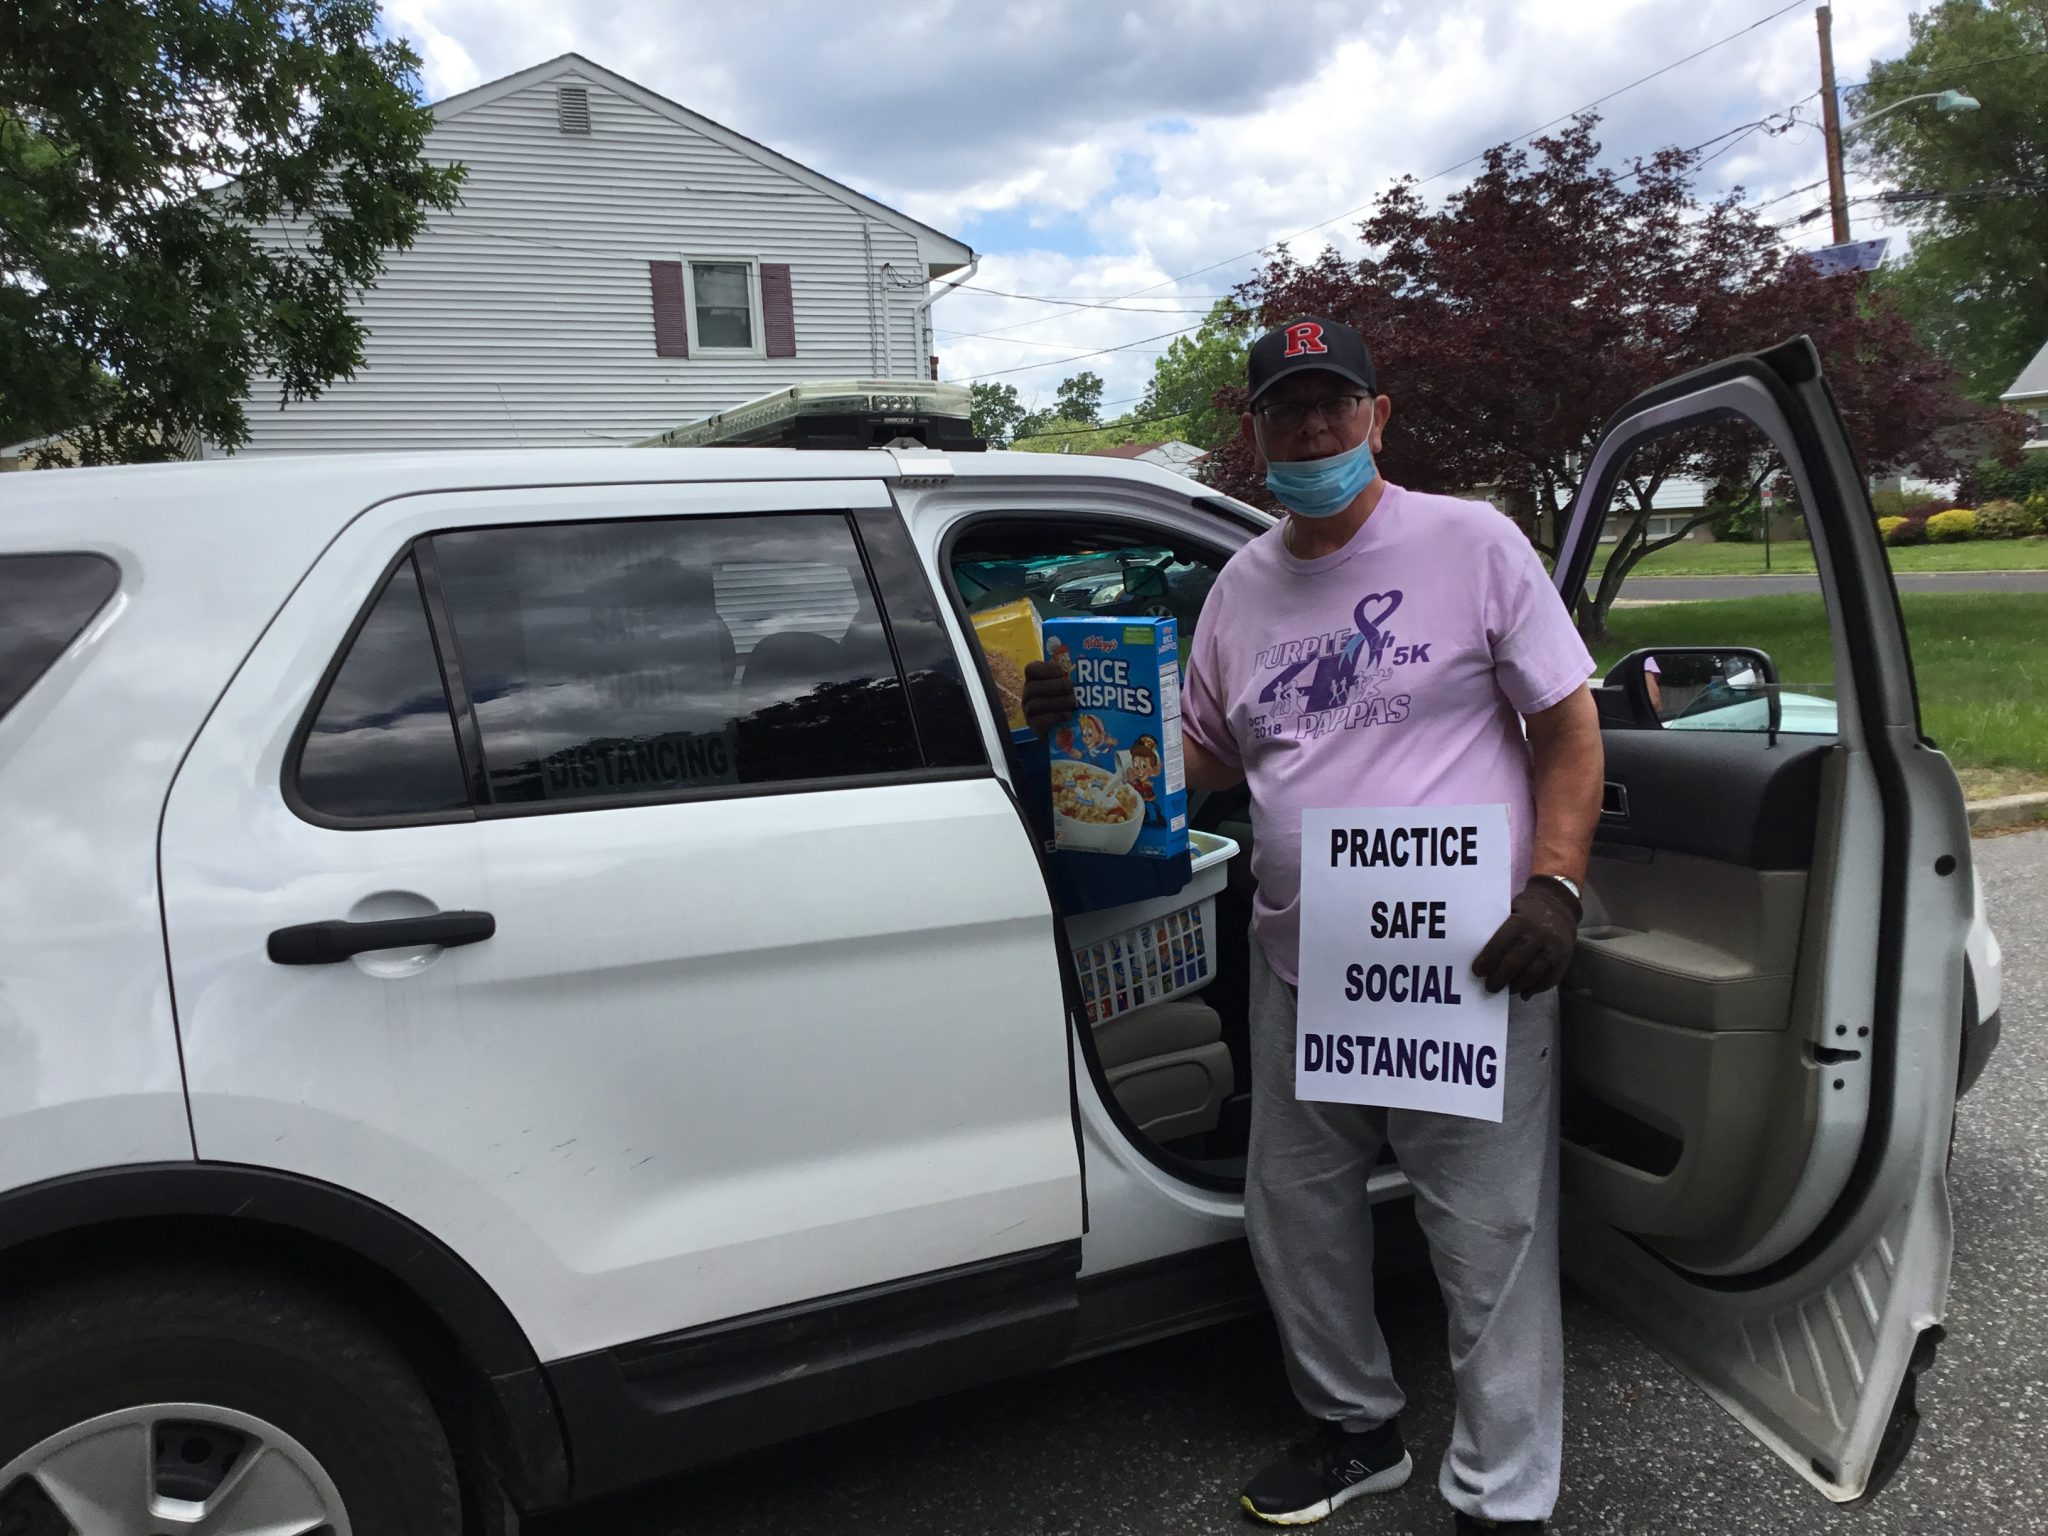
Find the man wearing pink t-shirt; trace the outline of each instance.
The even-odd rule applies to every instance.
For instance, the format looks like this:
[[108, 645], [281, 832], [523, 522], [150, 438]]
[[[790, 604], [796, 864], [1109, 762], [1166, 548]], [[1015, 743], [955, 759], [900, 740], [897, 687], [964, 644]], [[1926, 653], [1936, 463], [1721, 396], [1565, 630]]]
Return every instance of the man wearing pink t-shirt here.
[[[1241, 427], [1268, 467], [1268, 486], [1288, 516], [1238, 552], [1217, 579], [1195, 632], [1182, 705], [1187, 782], [1200, 790], [1250, 784], [1256, 890], [1251, 987], [1253, 1117], [1246, 1180], [1247, 1235], [1280, 1330], [1291, 1382], [1316, 1431], [1251, 1480], [1242, 1506], [1269, 1523], [1308, 1524], [1358, 1496], [1400, 1487], [1413, 1470], [1397, 1422], [1404, 1404], [1374, 1312], [1368, 1177], [1386, 1143], [1409, 1178], [1448, 1308], [1458, 1413], [1438, 1482], [1459, 1531], [1541, 1532], [1556, 1500], [1561, 1456], [1562, 1349], [1557, 1266], [1557, 987], [1572, 953], [1604, 768], [1587, 652], [1529, 541], [1491, 505], [1410, 491], [1388, 483], [1372, 465], [1392, 413], [1361, 337], [1337, 322], [1307, 316], [1261, 336], [1249, 353], [1251, 401]], [[1489, 990], [1511, 990], [1501, 1123], [1294, 1098], [1302, 811], [1313, 808], [1505, 804], [1513, 846], [1512, 914], [1473, 963]], [[1040, 664], [1027, 677], [1026, 714], [1050, 722], [1070, 708], [1063, 676]]]

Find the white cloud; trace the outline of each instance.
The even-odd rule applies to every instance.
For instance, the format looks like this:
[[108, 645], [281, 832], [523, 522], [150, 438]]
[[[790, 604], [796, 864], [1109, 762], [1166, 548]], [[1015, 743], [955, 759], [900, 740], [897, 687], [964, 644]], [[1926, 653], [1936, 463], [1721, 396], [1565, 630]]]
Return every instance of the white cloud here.
[[[876, 12], [827, 0], [760, 0], [746, 13], [621, 0], [391, 0], [387, 20], [421, 47], [431, 94], [445, 95], [571, 49], [986, 249], [978, 286], [1078, 298], [1112, 298], [1258, 247], [1368, 202], [1402, 173], [1434, 173], [1745, 27], [1772, 9], [1769, 0], [1393, 0], [1369, 6], [1310, 0], [1269, 7], [1222, 0], [986, 4], [956, 0]], [[1811, 8], [1804, 5], [1604, 106], [1603, 138], [1613, 159], [1706, 139], [1815, 93], [1819, 74]], [[1047, 362], [1063, 341], [1078, 351], [1128, 342], [1199, 317], [1071, 311], [963, 291], [937, 307], [938, 324], [951, 333], [1009, 330], [1003, 337], [941, 336], [949, 377]], [[1740, 184], [1759, 201], [1822, 176], [1820, 136], [1804, 127], [1776, 137], [1752, 134], [1706, 169], [1709, 191]], [[1837, 70], [1845, 85], [1906, 43], [1908, 11], [1899, 5], [1837, 7]], [[1085, 366], [1104, 374], [1110, 400], [1139, 394], [1159, 341], [1123, 353], [1008, 375], [1026, 396]], [[1249, 269], [1243, 261], [1128, 301], [1134, 306], [1199, 308]], [[1316, 231], [1294, 247], [1308, 255], [1330, 240], [1354, 249], [1353, 218]], [[1788, 217], [1819, 201], [1810, 193], [1776, 205]], [[1824, 219], [1798, 232], [1804, 244], [1825, 236]], [[1869, 208], [1858, 210], [1858, 234], [1879, 228]], [[1429, 185], [1437, 195], [1459, 184], [1454, 174]]]

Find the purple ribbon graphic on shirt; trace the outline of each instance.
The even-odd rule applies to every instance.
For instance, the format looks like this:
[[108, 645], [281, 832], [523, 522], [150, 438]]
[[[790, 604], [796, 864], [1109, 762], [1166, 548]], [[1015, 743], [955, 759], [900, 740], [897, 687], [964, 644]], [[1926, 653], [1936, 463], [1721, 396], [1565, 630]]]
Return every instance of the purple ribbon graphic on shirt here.
[[1378, 670], [1383, 653], [1392, 636], [1380, 628], [1401, 605], [1403, 593], [1396, 588], [1386, 592], [1369, 594], [1359, 602], [1354, 611], [1354, 620], [1368, 648], [1370, 669]]
[[1342, 707], [1350, 703], [1358, 686], [1361, 659], [1368, 674], [1377, 672], [1394, 635], [1383, 627], [1402, 603], [1402, 593], [1392, 588], [1385, 592], [1367, 594], [1353, 609], [1357, 632], [1347, 638], [1339, 648], [1324, 654], [1303, 657], [1286, 666], [1261, 692], [1261, 702], [1272, 703], [1283, 696], [1297, 676], [1313, 667], [1313, 676], [1302, 693], [1300, 711], [1313, 714]]

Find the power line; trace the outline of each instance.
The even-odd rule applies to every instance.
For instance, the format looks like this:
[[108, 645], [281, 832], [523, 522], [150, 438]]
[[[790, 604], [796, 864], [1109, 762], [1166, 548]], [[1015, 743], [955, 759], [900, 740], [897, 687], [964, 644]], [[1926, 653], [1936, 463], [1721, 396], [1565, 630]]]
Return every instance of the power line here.
[[[1043, 296], [1004, 293], [1003, 291], [977, 287], [973, 290], [1011, 298], [1056, 305], [1065, 305], [1072, 309], [1088, 309], [1116, 313], [1199, 314], [1206, 316], [1210, 308], [1142, 308], [1064, 300]], [[1040, 323], [1045, 319], [1062, 317], [1040, 316], [978, 333], [966, 333], [989, 339], [1001, 339], [1011, 332]], [[1229, 296], [1188, 295], [1220, 302]]]
[[957, 331], [938, 328], [937, 334], [954, 338], [999, 339], [1011, 344], [1052, 348], [1056, 350], [1070, 350], [1086, 344], [1071, 342], [1055, 342], [1003, 337], [997, 332], [977, 332]]
[[978, 382], [1011, 374], [1133, 349], [1149, 342], [1182, 335], [1202, 328], [1197, 324], [1124, 343], [1066, 357], [1043, 360], [1037, 363], [997, 370], [977, 375], [960, 377], [946, 382]]
[[[1423, 186], [1468, 166], [1494, 148], [1519, 143], [1608, 102], [1716, 50], [1776, 20], [1805, 4], [1806, 0], [1795, 0], [1710, 44], [1499, 145], [1492, 144], [1461, 161], [1415, 182]], [[1283, 238], [1103, 301], [1099, 307], [1111, 308], [1131, 299], [1225, 267], [1278, 245], [1283, 245], [1360, 213], [1373, 205], [1370, 201], [1312, 225]], [[1042, 363], [970, 377], [971, 382], [1052, 364], [1055, 359]], [[1073, 361], [1127, 348], [1111, 347], [1069, 358]], [[1163, 335], [1179, 335], [1200, 328], [1192, 326]], [[1005, 329], [1020, 329], [1040, 321], [1026, 321]]]
[[1156, 416], [1111, 422], [1094, 426], [1019, 434], [1009, 439], [1012, 443], [1051, 437], [1071, 437], [1117, 431], [1169, 421], [1182, 420], [1195, 413], [1191, 411], [1180, 411]]
[[[994, 289], [975, 284], [955, 285], [965, 291], [984, 293], [1019, 300], [1076, 308], [1101, 309], [1114, 309], [1119, 307], [1113, 303], [1071, 300], [1047, 296], [1017, 293]], [[1130, 313], [1189, 314], [1207, 314], [1207, 308], [1154, 308], [1132, 307], [1119, 311]], [[1175, 295], [1179, 297], [1208, 300], [1212, 303], [1231, 297], [1230, 295]]]
[[[1763, 27], [1805, 4], [1807, 0], [1793, 0], [1793, 2], [1682, 58], [1523, 134], [1507, 142], [1516, 143], [1573, 119], [1630, 91]], [[1484, 157], [1488, 150], [1483, 150], [1423, 180], [1422, 185], [1459, 170]]]
[[1813, 191], [1826, 184], [1825, 178], [1793, 189], [1760, 203], [1743, 205], [1745, 210], [1753, 213], [1800, 195]]
[[[1796, 0], [1688, 55], [1528, 131], [1498, 144], [1490, 144], [1469, 157], [1419, 180], [1415, 185], [1425, 185], [1466, 167], [1495, 148], [1518, 143], [1572, 119], [1746, 35], [1803, 6], [1807, 0]], [[1373, 205], [1369, 202], [1312, 225], [1286, 237], [1117, 297], [1109, 302], [1121, 302], [1223, 267], [1278, 245], [1282, 245], [1364, 211]]]

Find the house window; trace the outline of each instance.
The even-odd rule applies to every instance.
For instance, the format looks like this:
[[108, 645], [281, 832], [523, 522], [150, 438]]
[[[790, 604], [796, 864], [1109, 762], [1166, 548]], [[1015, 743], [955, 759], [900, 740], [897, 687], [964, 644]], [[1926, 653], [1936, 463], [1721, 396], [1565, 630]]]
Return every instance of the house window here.
[[689, 260], [685, 265], [688, 281], [687, 304], [690, 352], [729, 352], [761, 355], [760, 287], [758, 265], [753, 259], [709, 258]]

